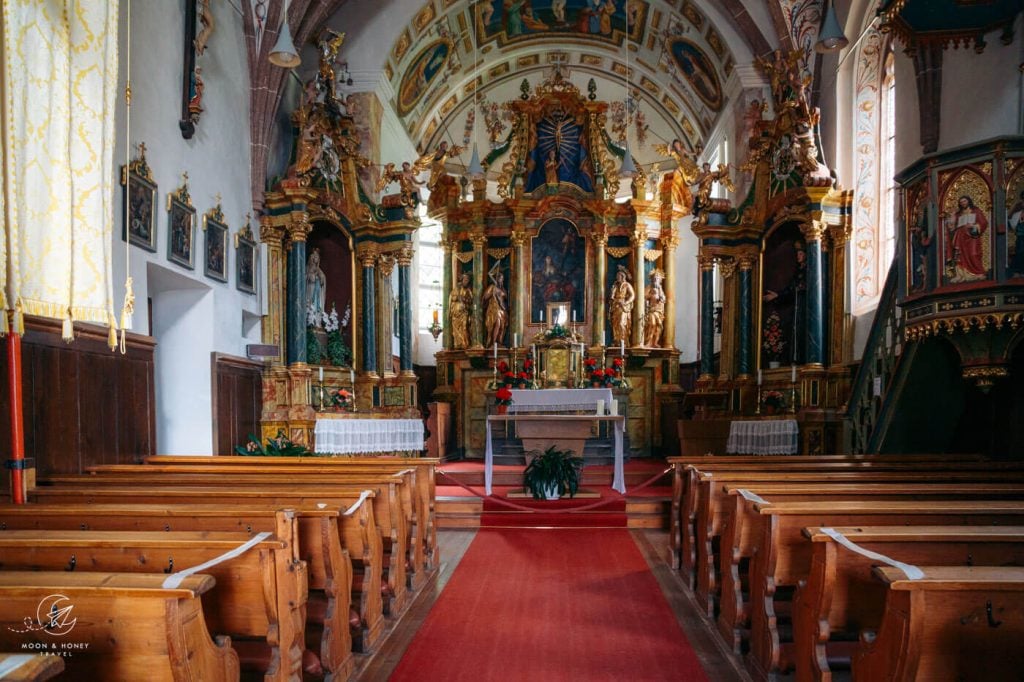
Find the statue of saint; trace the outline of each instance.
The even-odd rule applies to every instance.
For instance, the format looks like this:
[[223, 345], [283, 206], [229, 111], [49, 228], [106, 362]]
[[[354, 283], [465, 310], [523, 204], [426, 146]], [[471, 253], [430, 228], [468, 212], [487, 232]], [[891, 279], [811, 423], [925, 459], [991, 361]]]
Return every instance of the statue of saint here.
[[323, 324], [323, 315], [325, 310], [326, 276], [320, 266], [321, 257], [319, 248], [314, 248], [307, 261], [306, 272], [306, 302], [307, 320], [317, 328], [321, 328]]
[[559, 181], [558, 178], [558, 171], [559, 163], [557, 159], [555, 150], [551, 150], [545, 163], [545, 172], [546, 184], [551, 185], [557, 185]]
[[469, 320], [473, 297], [469, 273], [463, 271], [458, 282], [453, 288], [449, 296], [449, 326], [452, 331], [452, 349], [463, 349], [469, 347]]
[[650, 274], [650, 283], [646, 290], [645, 296], [646, 306], [644, 322], [644, 346], [656, 348], [660, 346], [665, 320], [665, 314], [666, 296], [662, 286], [664, 275], [661, 270], [656, 268]]
[[617, 343], [621, 341], [628, 344], [631, 324], [632, 311], [635, 300], [635, 292], [629, 281], [630, 277], [626, 268], [620, 265], [616, 276], [616, 280], [612, 286], [610, 295], [609, 312], [610, 323], [613, 340]]
[[504, 345], [504, 336], [508, 323], [507, 300], [507, 293], [503, 287], [503, 274], [499, 271], [491, 275], [491, 283], [484, 292], [482, 298], [485, 308], [486, 347], [491, 347], [495, 344]]

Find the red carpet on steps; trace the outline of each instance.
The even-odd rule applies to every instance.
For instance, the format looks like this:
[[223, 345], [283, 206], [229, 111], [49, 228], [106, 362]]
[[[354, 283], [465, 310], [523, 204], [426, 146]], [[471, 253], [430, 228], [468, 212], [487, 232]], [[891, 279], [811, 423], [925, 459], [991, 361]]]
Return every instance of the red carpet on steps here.
[[533, 680], [546, 682], [579, 681], [702, 681], [707, 679], [650, 570], [627, 530], [564, 529], [554, 530], [490, 529], [480, 530], [390, 678], [395, 681], [433, 682]]
[[[627, 527], [626, 501], [620, 494], [610, 491], [602, 491], [602, 498], [564, 498], [552, 501], [523, 498], [508, 499], [503, 497], [484, 497], [480, 525], [484, 527]], [[578, 508], [586, 508], [581, 511], [570, 511]], [[525, 510], [520, 507], [530, 508]]]

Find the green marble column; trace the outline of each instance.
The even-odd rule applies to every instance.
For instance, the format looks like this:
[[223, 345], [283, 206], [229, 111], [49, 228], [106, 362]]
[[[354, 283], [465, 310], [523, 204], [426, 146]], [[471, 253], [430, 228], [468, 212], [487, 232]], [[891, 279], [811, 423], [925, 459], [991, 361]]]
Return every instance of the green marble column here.
[[306, 298], [306, 239], [310, 230], [308, 218], [304, 211], [291, 213], [291, 220], [288, 226], [288, 235], [291, 243], [287, 255], [287, 295], [286, 310], [287, 342], [287, 364], [307, 362], [307, 329], [305, 304]]
[[714, 313], [713, 309], [714, 263], [713, 259], [709, 257], [700, 257], [701, 283], [701, 312], [700, 347], [701, 352], [700, 363], [700, 372], [701, 378], [712, 378], [714, 367]]
[[752, 337], [752, 275], [753, 259], [742, 256], [739, 260], [739, 301], [738, 322], [739, 326], [738, 335], [739, 346], [737, 355], [738, 359], [737, 374], [741, 377], [750, 375], [753, 370], [751, 341]]
[[360, 254], [359, 258], [362, 266], [362, 300], [363, 304], [362, 315], [363, 327], [362, 331], [363, 351], [363, 371], [369, 374], [376, 374], [377, 370], [376, 335], [376, 279], [374, 266], [377, 254], [375, 250], [367, 250]]
[[403, 248], [397, 256], [399, 284], [399, 336], [400, 358], [400, 374], [405, 375], [413, 375], [412, 338], [411, 270], [411, 263], [413, 256], [412, 247], [410, 243], [407, 248]]
[[807, 288], [806, 297], [807, 303], [806, 356], [805, 361], [809, 364], [822, 365], [824, 357], [823, 296], [821, 233], [820, 229], [808, 230], [806, 246], [807, 268]]

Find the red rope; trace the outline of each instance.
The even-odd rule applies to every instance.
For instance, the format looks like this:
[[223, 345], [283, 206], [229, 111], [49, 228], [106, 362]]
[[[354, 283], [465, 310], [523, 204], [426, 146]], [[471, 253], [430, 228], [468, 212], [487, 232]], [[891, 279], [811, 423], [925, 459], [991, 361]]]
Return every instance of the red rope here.
[[[549, 513], [554, 510], [563, 513], [575, 513], [589, 510], [608, 504], [611, 500], [603, 499], [583, 506], [566, 509], [552, 510], [537, 509], [518, 504], [493, 495], [488, 496], [464, 484], [443, 470], [437, 469], [436, 473], [460, 487], [481, 498], [488, 497], [495, 503], [517, 510], [535, 513]], [[648, 487], [663, 476], [672, 471], [672, 467], [670, 466], [645, 481], [631, 490], [638, 491]]]

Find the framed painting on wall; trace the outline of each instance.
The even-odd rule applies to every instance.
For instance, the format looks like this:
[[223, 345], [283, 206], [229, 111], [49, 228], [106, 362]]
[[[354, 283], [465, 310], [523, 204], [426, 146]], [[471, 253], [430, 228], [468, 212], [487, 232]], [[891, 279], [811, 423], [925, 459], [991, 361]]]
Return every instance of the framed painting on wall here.
[[205, 234], [204, 273], [207, 277], [223, 282], [228, 282], [227, 261], [228, 231], [220, 205], [219, 204], [203, 215], [203, 230]]
[[235, 234], [236, 264], [236, 285], [239, 290], [251, 294], [255, 294], [256, 270], [256, 254], [257, 246], [250, 227], [248, 224]]
[[128, 167], [121, 167], [121, 182], [123, 189], [123, 200], [129, 208], [123, 217], [124, 223], [121, 237], [131, 243], [153, 253], [157, 250], [156, 239], [156, 219], [157, 187], [145, 158], [145, 143], [138, 144], [139, 156], [130, 162]]
[[187, 172], [184, 176], [182, 186], [168, 196], [168, 260], [190, 269], [194, 269], [194, 243], [196, 216], [196, 211], [192, 204], [187, 183]]

